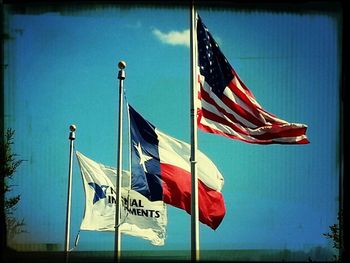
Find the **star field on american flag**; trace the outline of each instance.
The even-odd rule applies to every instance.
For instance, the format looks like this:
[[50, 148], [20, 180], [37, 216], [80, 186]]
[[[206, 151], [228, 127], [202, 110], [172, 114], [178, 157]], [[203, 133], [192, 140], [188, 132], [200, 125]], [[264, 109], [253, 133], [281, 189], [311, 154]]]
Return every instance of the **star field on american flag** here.
[[220, 98], [224, 90], [228, 84], [234, 77], [231, 66], [223, 54], [215, 41], [206, 27], [202, 22], [198, 15], [197, 31], [198, 47], [198, 54], [200, 69], [200, 73], [204, 76], [207, 83], [212, 87], [212, 91]]

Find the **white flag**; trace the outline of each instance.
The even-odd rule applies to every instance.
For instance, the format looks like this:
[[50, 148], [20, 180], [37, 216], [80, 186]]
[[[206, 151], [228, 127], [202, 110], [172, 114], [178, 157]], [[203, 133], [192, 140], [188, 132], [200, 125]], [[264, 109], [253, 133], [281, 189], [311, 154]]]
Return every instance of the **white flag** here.
[[[116, 169], [96, 162], [88, 158], [76, 150], [77, 159], [79, 163], [83, 181], [85, 193], [85, 208], [84, 217], [80, 229], [82, 230], [105, 231], [115, 231], [116, 187], [115, 189], [116, 177]], [[167, 214], [166, 205], [163, 201], [150, 201], [142, 195], [136, 191], [129, 189], [130, 181], [130, 172], [122, 171], [122, 186], [121, 193], [122, 197], [121, 208], [121, 223], [120, 227], [121, 233], [139, 237], [150, 240], [153, 245], [164, 245], [164, 241], [166, 236]]]

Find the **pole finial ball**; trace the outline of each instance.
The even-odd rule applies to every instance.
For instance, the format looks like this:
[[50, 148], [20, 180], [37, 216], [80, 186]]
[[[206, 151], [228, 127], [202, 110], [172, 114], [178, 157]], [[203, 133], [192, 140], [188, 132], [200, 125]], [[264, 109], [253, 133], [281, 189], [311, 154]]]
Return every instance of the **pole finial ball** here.
[[71, 133], [72, 132], [76, 131], [76, 126], [74, 125], [70, 125], [69, 130], [70, 128]]
[[124, 61], [120, 61], [118, 64], [119, 69], [124, 69], [126, 66], [126, 62]]

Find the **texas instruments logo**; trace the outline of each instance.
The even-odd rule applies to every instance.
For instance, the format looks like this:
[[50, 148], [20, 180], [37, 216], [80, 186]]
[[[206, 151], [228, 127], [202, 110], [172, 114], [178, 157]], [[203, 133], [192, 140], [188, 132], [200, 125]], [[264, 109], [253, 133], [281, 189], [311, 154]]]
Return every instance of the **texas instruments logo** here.
[[106, 191], [109, 186], [105, 185], [101, 185], [101, 186], [95, 183], [91, 182], [87, 184], [95, 190], [94, 198], [93, 199], [93, 204], [94, 204], [101, 199], [106, 198]]
[[[147, 204], [145, 207], [144, 201], [137, 197], [131, 197], [128, 195], [121, 197], [121, 204], [125, 211], [132, 215], [137, 216], [157, 218], [161, 217], [161, 211], [152, 209], [148, 209]], [[117, 194], [115, 190], [111, 187], [106, 185], [100, 185], [91, 181], [88, 185], [93, 189], [94, 189], [94, 193], [93, 204], [97, 202], [102, 199], [106, 199], [105, 205], [109, 207], [116, 204], [116, 198]]]

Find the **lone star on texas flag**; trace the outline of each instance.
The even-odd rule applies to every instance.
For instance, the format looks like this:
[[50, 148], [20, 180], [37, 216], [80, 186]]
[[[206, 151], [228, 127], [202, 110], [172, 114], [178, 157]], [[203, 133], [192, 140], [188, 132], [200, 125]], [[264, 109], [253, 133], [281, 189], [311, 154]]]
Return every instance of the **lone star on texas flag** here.
[[136, 149], [138, 153], [140, 158], [140, 163], [138, 164], [142, 165], [143, 168], [145, 172], [148, 172], [145, 165], [145, 162], [150, 160], [153, 158], [149, 156], [144, 154], [143, 153], [140, 143], [140, 141], [137, 145], [135, 144], [134, 146]]

